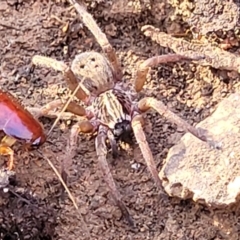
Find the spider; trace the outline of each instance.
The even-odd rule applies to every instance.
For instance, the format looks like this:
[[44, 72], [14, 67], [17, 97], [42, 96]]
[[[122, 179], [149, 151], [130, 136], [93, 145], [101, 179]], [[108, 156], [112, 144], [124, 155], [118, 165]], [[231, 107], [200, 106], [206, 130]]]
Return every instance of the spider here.
[[[62, 72], [71, 91], [74, 91], [78, 87], [75, 96], [81, 100], [87, 107], [85, 108], [79, 105], [73, 100], [67, 105], [67, 110], [79, 116], [85, 117], [85, 120], [81, 120], [74, 124], [71, 130], [67, 146], [67, 161], [72, 161], [77, 144], [77, 137], [79, 132], [88, 133], [92, 133], [97, 132], [95, 143], [96, 151], [100, 167], [103, 173], [103, 176], [117, 204], [128, 221], [132, 223], [131, 217], [127, 208], [122, 200], [122, 197], [117, 188], [109, 168], [107, 161], [107, 156], [108, 150], [106, 142], [108, 138], [114, 157], [117, 157], [117, 141], [120, 140], [126, 141], [133, 133], [155, 183], [161, 194], [163, 190], [154, 159], [148, 144], [142, 127], [143, 121], [141, 114], [152, 108], [160, 114], [192, 134], [204, 142], [209, 140], [202, 131], [192, 126], [169, 110], [162, 102], [150, 97], [145, 97], [138, 102], [134, 100], [135, 95], [142, 90], [149, 68], [162, 63], [174, 62], [182, 60], [188, 61], [203, 59], [199, 56], [191, 58], [176, 54], [171, 54], [152, 57], [140, 64], [137, 68], [133, 90], [125, 86], [122, 81], [122, 71], [114, 50], [106, 36], [100, 29], [90, 13], [89, 14], [83, 5], [78, 3], [74, 0], [68, 1], [73, 5], [80, 16], [82, 21], [94, 36], [102, 48], [104, 55], [94, 51], [86, 52], [76, 55], [70, 67], [63, 62], [47, 57], [36, 55], [32, 58], [33, 65], [50, 68]], [[39, 109], [38, 116], [47, 116], [49, 112], [63, 104], [60, 100], [56, 100]]]

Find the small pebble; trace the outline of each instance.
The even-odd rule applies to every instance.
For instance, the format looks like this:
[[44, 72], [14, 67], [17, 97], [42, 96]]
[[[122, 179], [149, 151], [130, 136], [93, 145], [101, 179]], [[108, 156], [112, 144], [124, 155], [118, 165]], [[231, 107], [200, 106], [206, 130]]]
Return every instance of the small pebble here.
[[132, 169], [137, 170], [142, 166], [138, 163], [133, 163], [131, 166]]

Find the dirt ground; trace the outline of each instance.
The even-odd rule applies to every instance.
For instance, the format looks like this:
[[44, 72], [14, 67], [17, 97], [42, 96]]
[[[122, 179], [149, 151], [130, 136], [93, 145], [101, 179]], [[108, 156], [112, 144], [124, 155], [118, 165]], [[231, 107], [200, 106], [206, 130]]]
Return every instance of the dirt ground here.
[[[75, 239], [89, 239], [86, 231], [90, 231], [91, 239], [166, 239], [196, 239], [201, 240], [240, 239], [240, 216], [239, 205], [226, 209], [210, 209], [189, 200], [181, 200], [169, 197], [166, 201], [159, 199], [157, 191], [137, 145], [132, 146], [126, 151], [122, 151], [119, 161], [113, 162], [110, 153], [108, 158], [113, 176], [135, 223], [135, 228], [130, 227], [121, 217], [121, 213], [115, 204], [103, 180], [99, 177], [97, 160], [93, 138], [80, 134], [77, 151], [72, 167], [69, 187], [77, 202], [80, 209], [78, 213], [66, 194], [62, 195], [59, 181], [47, 163], [37, 151], [25, 152], [18, 143], [14, 146], [15, 156], [16, 177], [11, 183], [11, 192], [0, 192], [0, 239], [8, 240], [19, 239], [56, 239], [60, 240]], [[26, 107], [39, 107], [54, 99], [64, 98], [68, 92], [61, 73], [38, 68], [30, 72], [32, 58], [34, 54], [49, 56], [70, 63], [78, 52], [90, 50], [102, 51], [89, 31], [83, 26], [76, 13], [65, 0], [48, 1], [44, 0], [31, 1], [11, 0], [0, 0], [0, 87], [9, 91], [21, 100]], [[148, 81], [139, 97], [152, 96], [164, 102], [177, 114], [192, 124], [198, 123], [212, 112], [219, 101], [233, 92], [239, 91], [238, 73], [199, 66], [193, 63], [178, 63], [176, 64], [164, 64], [152, 70]], [[172, 52], [168, 49], [163, 48], [144, 36], [140, 28], [148, 23], [166, 32], [173, 31], [174, 24], [169, 17], [164, 20], [158, 18], [156, 14], [170, 14], [170, 10], [163, 4], [159, 12], [150, 10], [144, 6], [124, 12], [113, 10], [111, 6], [112, 1], [88, 1], [88, 8], [115, 49], [124, 69], [124, 81], [130, 82], [137, 62], [151, 56]], [[185, 133], [153, 111], [146, 114], [146, 135], [159, 170], [170, 147]], [[41, 152], [50, 158], [58, 168], [64, 155], [72, 121], [60, 121], [47, 142], [40, 148]], [[205, 35], [206, 39], [218, 44], [220, 39], [225, 40], [231, 36], [240, 40], [236, 30], [229, 30]], [[179, 16], [177, 19], [178, 33], [185, 33], [189, 28]], [[40, 118], [47, 132], [53, 123], [52, 119]], [[227, 50], [239, 54], [240, 49], [237, 45]]]

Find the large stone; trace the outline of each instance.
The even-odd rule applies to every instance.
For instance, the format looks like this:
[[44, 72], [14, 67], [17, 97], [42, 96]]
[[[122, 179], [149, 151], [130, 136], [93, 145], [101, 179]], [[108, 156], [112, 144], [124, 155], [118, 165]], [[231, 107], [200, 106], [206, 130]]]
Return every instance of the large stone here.
[[212, 148], [206, 143], [201, 141], [192, 135], [188, 133], [183, 136], [179, 144], [171, 148], [169, 152], [165, 163], [159, 175], [162, 180], [166, 192], [171, 196], [176, 196], [185, 199], [191, 198], [195, 201], [205, 202], [208, 206], [222, 207], [236, 202], [240, 191], [240, 108], [240, 94], [234, 94], [223, 100], [218, 106], [215, 112], [209, 117], [196, 126], [206, 129], [213, 138], [221, 145], [221, 149]]

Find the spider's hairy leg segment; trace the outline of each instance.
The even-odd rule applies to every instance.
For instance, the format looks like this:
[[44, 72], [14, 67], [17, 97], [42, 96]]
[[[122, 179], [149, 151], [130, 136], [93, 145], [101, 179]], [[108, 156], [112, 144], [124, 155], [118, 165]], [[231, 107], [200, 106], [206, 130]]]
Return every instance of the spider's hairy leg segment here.
[[57, 118], [59, 115], [60, 114], [60, 119], [64, 120], [68, 120], [72, 118], [73, 114], [75, 114], [79, 116], [86, 116], [87, 114], [85, 109], [79, 105], [78, 105], [74, 102], [70, 102], [67, 108], [67, 110], [70, 112], [65, 112], [61, 113], [61, 115], [59, 111], [55, 111], [55, 110], [64, 106], [64, 104], [59, 98], [58, 100], [54, 100], [50, 102], [44, 106], [40, 108], [34, 107], [30, 107], [26, 109], [33, 114], [35, 118], [39, 118], [43, 116], [45, 117], [52, 118]]
[[71, 101], [68, 105], [66, 109], [68, 111], [76, 115], [81, 116], [86, 116], [87, 114], [87, 113], [84, 107], [83, 107], [76, 102], [75, 101]]
[[62, 163], [61, 168], [62, 166], [61, 174], [65, 182], [67, 182], [67, 178], [69, 174], [68, 173], [69, 170], [72, 165], [72, 161], [75, 154], [75, 151], [77, 147], [77, 138], [80, 131], [80, 128], [79, 123], [77, 123], [73, 125], [70, 132], [70, 136], [68, 139], [66, 151], [66, 154], [62, 160]]
[[45, 67], [58, 71], [65, 72], [68, 67], [64, 62], [53, 59], [49, 57], [38, 55], [34, 55], [32, 59], [32, 63], [37, 66]]
[[162, 183], [158, 175], [156, 164], [155, 164], [153, 156], [146, 139], [142, 126], [143, 120], [141, 115], [135, 115], [132, 121], [132, 128], [138, 144], [142, 153], [143, 157], [154, 180], [156, 185], [161, 192], [161, 193], [165, 192], [163, 190]]
[[80, 16], [82, 21], [91, 32], [92, 33], [99, 44], [108, 58], [113, 68], [116, 75], [117, 80], [121, 80], [122, 76], [122, 72], [120, 64], [118, 60], [115, 52], [113, 48], [109, 42], [106, 36], [101, 30], [93, 18], [91, 14], [87, 12], [86, 8], [81, 4], [78, 3], [74, 0], [69, 0], [69, 2], [73, 5]]
[[150, 109], [151, 108], [158, 112], [159, 114], [163, 116], [170, 121], [174, 123], [178, 126], [182, 128], [186, 131], [191, 133], [192, 134], [196, 137], [203, 141], [208, 142], [208, 139], [206, 135], [201, 133], [204, 132], [194, 127], [178, 116], [169, 110], [162, 102], [155, 99], [151, 97], [147, 97], [142, 99], [138, 102], [138, 107], [140, 111], [144, 112]]
[[126, 218], [130, 225], [133, 225], [133, 221], [126, 206], [125, 205], [122, 200], [122, 197], [117, 188], [109, 168], [106, 157], [107, 157], [107, 149], [106, 142], [107, 134], [107, 130], [105, 127], [101, 126], [100, 125], [98, 134], [95, 140], [95, 146], [99, 163], [100, 167], [102, 171], [101, 171], [105, 181], [109, 188], [112, 194], [114, 199], [121, 210], [125, 218]]
[[148, 72], [150, 68], [158, 65], [162, 63], [167, 63], [180, 61], [185, 60], [183, 61], [189, 60], [187, 61], [194, 60], [200, 60], [204, 58], [203, 56], [189, 57], [183, 55], [175, 54], [166, 54], [168, 55], [164, 55], [156, 56], [152, 57], [146, 60], [139, 65], [136, 73], [135, 82], [135, 89], [137, 92], [141, 91], [146, 80], [146, 77]]
[[[34, 55], [36, 56], [33, 56], [32, 61], [33, 65], [39, 66], [42, 67], [46, 67], [57, 71], [61, 71], [63, 74], [65, 78], [67, 84], [70, 90], [73, 92], [77, 86], [78, 86], [79, 82], [76, 77], [72, 71], [64, 62], [53, 59], [52, 58], [38, 55]], [[75, 96], [83, 101], [86, 101], [87, 95], [81, 87], [80, 87]]]
[[80, 121], [73, 125], [70, 132], [70, 136], [67, 143], [66, 154], [64, 157], [64, 159], [62, 161], [62, 176], [64, 176], [64, 180], [68, 180], [67, 179], [68, 174], [67, 173], [69, 169], [72, 165], [72, 161], [75, 154], [75, 151], [77, 147], [77, 140], [79, 132], [88, 133], [93, 132], [95, 129], [94, 125], [89, 121], [85, 120], [87, 121]]
[[[171, 35], [164, 32], [162, 32], [157, 28], [153, 27], [155, 26], [148, 25], [146, 25], [142, 27], [141, 30], [145, 36], [149, 37], [154, 41], [161, 45], [161, 46], [170, 48], [171, 49], [175, 52], [179, 53], [179, 50], [186, 49], [191, 49], [190, 47], [191, 43], [189, 43], [185, 40], [183, 40], [179, 38], [175, 38], [171, 36]], [[184, 46], [185, 44], [185, 48]]]
[[[53, 110], [62, 106], [63, 106], [63, 102], [59, 99], [58, 100], [54, 100], [48, 103], [42, 107], [40, 108], [33, 107], [27, 108], [36, 118], [39, 118], [43, 116], [51, 118], [56, 118], [57, 114], [56, 112], [53, 112]], [[63, 119], [65, 119], [64, 112], [62, 118]]]
[[95, 131], [97, 127], [91, 122], [87, 120], [82, 120], [84, 121], [79, 122], [79, 128], [80, 132], [87, 133], [91, 133]]

